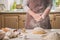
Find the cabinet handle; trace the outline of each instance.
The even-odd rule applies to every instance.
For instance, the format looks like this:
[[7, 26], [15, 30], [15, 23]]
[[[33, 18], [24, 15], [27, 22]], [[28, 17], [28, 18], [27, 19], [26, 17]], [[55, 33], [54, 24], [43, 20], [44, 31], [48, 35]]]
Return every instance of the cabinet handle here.
[[25, 20], [22, 21], [25, 22]]
[[56, 17], [54, 17], [54, 22], [56, 19]]
[[51, 22], [53, 21], [51, 20], [50, 20]]
[[55, 22], [56, 18], [56, 15], [54, 15], [53, 19]]

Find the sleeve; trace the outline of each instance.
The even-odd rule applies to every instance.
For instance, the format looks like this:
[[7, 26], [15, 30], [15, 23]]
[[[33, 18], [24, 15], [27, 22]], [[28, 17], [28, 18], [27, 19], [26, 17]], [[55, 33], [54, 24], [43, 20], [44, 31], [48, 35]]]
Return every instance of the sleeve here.
[[23, 0], [23, 5], [22, 3], [24, 11], [27, 12], [28, 12], [29, 9], [28, 4], [28, 0]]

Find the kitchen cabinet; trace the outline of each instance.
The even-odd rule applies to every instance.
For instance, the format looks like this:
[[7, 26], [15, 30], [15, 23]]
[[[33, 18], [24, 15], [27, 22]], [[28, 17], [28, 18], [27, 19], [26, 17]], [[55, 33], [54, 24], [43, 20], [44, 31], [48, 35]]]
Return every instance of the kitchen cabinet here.
[[0, 13], [1, 14], [0, 17], [0, 27], [3, 28], [4, 27], [13, 28], [17, 29], [22, 28], [24, 27], [25, 17], [25, 13], [19, 13], [15, 12], [17, 13]]
[[50, 22], [53, 29], [54, 27], [54, 15], [53, 14], [49, 14], [50, 18]]
[[54, 26], [55, 28], [59, 28], [60, 30], [60, 14], [55, 14], [54, 17]]
[[2, 26], [2, 17], [0, 13], [0, 29]]
[[[11, 13], [7, 12], [8, 13], [0, 13], [0, 28], [5, 27], [13, 28], [17, 29], [25, 27], [25, 25], [26, 13], [24, 12], [20, 13], [22, 12], [15, 12]], [[60, 29], [60, 12], [52, 12], [49, 14], [50, 18], [50, 22], [53, 29]]]
[[50, 16], [50, 22], [53, 29], [60, 29], [60, 13], [59, 15], [60, 12], [55, 12], [57, 13], [51, 13]]
[[26, 14], [20, 14], [19, 17], [19, 28], [23, 28], [25, 25]]
[[3, 22], [2, 20], [3, 25], [2, 23], [3, 27], [15, 28], [18, 28], [18, 15], [8, 14], [3, 14], [2, 16]]

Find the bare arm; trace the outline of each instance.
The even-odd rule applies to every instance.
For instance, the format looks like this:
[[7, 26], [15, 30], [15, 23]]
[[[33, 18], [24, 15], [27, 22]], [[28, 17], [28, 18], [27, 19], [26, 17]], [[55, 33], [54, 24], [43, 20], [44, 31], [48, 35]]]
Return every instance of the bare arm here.
[[52, 7], [52, 0], [48, 0], [49, 3], [47, 7], [43, 13], [42, 18], [46, 17], [49, 13]]
[[28, 0], [24, 0], [23, 3], [23, 7], [26, 12], [34, 18], [34, 20], [39, 21], [40, 17], [40, 15], [35, 13], [31, 10], [30, 9], [28, 6]]
[[26, 12], [30, 14], [32, 16], [34, 16], [36, 14], [31, 10], [30, 9], [28, 6], [29, 0], [24, 0], [23, 3], [23, 7], [25, 11]]

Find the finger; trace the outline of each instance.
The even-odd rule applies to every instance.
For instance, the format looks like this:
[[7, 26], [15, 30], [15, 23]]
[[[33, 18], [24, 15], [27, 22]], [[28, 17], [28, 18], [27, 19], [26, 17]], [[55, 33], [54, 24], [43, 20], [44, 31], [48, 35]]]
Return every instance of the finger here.
[[43, 13], [38, 14], [41, 16], [42, 14]]
[[36, 19], [36, 22], [39, 22], [40, 20], [41, 19]]

